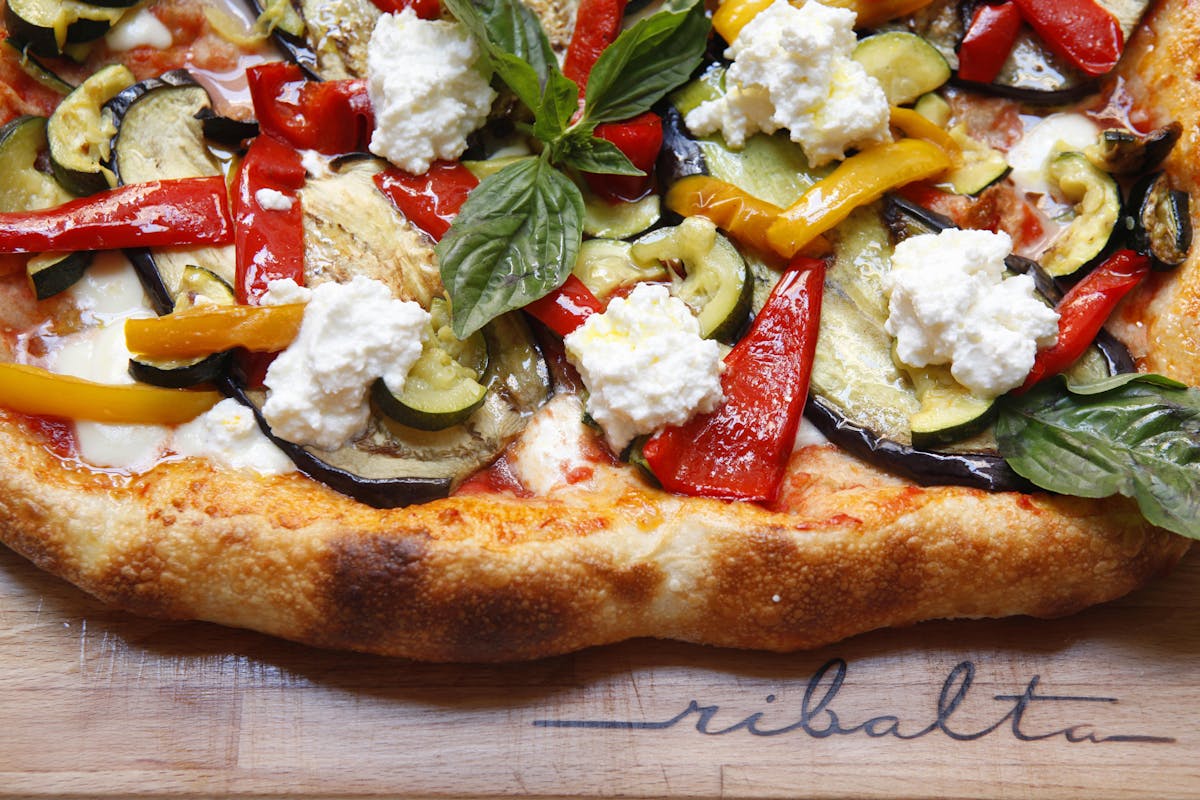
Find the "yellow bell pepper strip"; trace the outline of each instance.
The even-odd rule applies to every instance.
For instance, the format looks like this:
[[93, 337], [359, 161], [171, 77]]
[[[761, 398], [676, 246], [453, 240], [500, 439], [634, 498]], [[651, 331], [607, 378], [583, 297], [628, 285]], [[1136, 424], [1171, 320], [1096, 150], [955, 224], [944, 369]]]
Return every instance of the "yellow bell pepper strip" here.
[[285, 349], [298, 334], [305, 307], [302, 303], [273, 306], [200, 306], [155, 318], [131, 319], [125, 322], [126, 344], [131, 352], [148, 358], [197, 358], [238, 347], [257, 352], [277, 352]]
[[[856, 28], [870, 28], [892, 19], [909, 14], [930, 4], [933, 0], [821, 0], [826, 5], [848, 9], [857, 12]], [[775, 0], [725, 0], [714, 14], [712, 20], [713, 29], [728, 43], [732, 43], [744, 26], [760, 12], [772, 4]]]
[[948, 131], [914, 110], [907, 108], [892, 106], [890, 113], [890, 125], [909, 138], [925, 140], [939, 147], [947, 153], [956, 166], [961, 165], [962, 149], [958, 141], [953, 138]]
[[2, 363], [0, 367], [0, 406], [24, 414], [50, 416], [117, 424], [182, 424], [202, 414], [223, 398], [219, 392], [160, 388], [139, 384], [117, 385], [103, 384], [51, 372], [41, 368], [22, 364]]
[[790, 259], [816, 238], [844, 220], [854, 209], [878, 200], [885, 192], [911, 182], [932, 177], [953, 166], [950, 156], [939, 147], [921, 139], [904, 139], [870, 148], [843, 161], [832, 173], [809, 188], [796, 203], [784, 211], [768, 229], [768, 240], [775, 252]]
[[[776, 255], [767, 238], [769, 228], [783, 211], [780, 207], [752, 195], [737, 186], [707, 175], [692, 175], [677, 181], [669, 190], [665, 198], [667, 207], [684, 217], [702, 216], [710, 220], [739, 243], [771, 257]], [[805, 250], [806, 255], [818, 256], [828, 252], [829, 246], [824, 237], [816, 237]]]
[[678, 181], [668, 190], [665, 200], [667, 207], [684, 217], [704, 216], [740, 243], [768, 253], [773, 252], [767, 240], [767, 230], [782, 211], [780, 207], [749, 194], [737, 186], [707, 175], [691, 175]]

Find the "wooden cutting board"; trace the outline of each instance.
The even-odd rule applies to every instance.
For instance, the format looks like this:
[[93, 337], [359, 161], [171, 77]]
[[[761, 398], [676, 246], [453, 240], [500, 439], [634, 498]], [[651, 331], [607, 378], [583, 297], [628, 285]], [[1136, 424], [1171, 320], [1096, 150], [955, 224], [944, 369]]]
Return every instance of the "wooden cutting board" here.
[[498, 666], [435, 666], [316, 650], [214, 625], [143, 620], [110, 610], [0, 547], [0, 796], [280, 796], [284, 797], [477, 796], [1057, 798], [1200, 798], [1200, 551], [1194, 550], [1171, 576], [1128, 598], [1066, 619], [928, 623], [900, 631], [878, 631], [816, 652], [782, 655], [717, 650], [668, 642], [638, 641], [533, 663]]

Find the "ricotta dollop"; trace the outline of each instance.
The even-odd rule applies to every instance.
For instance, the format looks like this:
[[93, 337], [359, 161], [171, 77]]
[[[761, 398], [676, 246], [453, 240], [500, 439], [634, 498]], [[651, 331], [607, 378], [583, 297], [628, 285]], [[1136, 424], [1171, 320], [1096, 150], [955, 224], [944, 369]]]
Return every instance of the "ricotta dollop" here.
[[423, 21], [409, 8], [397, 14], [384, 14], [377, 22], [368, 45], [368, 90], [377, 123], [370, 144], [371, 151], [414, 175], [426, 172], [435, 159], [457, 160], [466, 148], [466, 136], [484, 124], [496, 94], [489, 84], [489, 77], [480, 67], [478, 46], [465, 28], [456, 22], [444, 20]]
[[205, 458], [217, 464], [234, 469], [247, 469], [265, 475], [285, 474], [296, 470], [294, 463], [261, 432], [251, 410], [234, 399], [229, 398], [219, 402], [208, 411], [190, 422], [180, 426], [175, 430], [172, 448], [178, 455]]
[[733, 62], [726, 74], [726, 95], [701, 104], [686, 115], [685, 123], [695, 134], [704, 135], [719, 131], [730, 146], [739, 149], [752, 134], [787, 129], [814, 167], [844, 157], [846, 149], [891, 140], [888, 122], [890, 111], [883, 89], [851, 56], [856, 42], [854, 31], [855, 12], [828, 7], [812, 0], [797, 9], [785, 0], [776, 0], [744, 26], [725, 53]]
[[701, 337], [699, 323], [687, 305], [661, 285], [640, 284], [625, 298], [614, 298], [604, 313], [591, 315], [578, 329], [563, 338], [567, 356], [578, 370], [588, 391], [587, 411], [604, 430], [609, 443], [616, 451], [624, 448], [635, 436], [652, 432], [665, 425], [680, 425], [697, 413], [711, 412], [724, 400], [720, 381], [723, 365], [718, 343]]
[[896, 340], [896, 355], [903, 363], [916, 367], [949, 363], [954, 379], [979, 395], [997, 396], [1020, 385], [1032, 367], [1038, 347], [1053, 344], [1057, 337], [1058, 314], [1038, 298], [1031, 275], [1005, 275], [1004, 258], [1012, 252], [1011, 238], [1004, 232], [950, 229], [937, 234], [917, 235], [897, 244], [886, 283], [889, 293], [889, 316], [884, 327]]
[[[400, 392], [413, 365], [419, 358], [430, 315], [415, 302], [396, 300], [382, 282], [359, 276], [347, 283], [323, 283], [312, 290], [297, 338], [272, 362], [263, 381], [269, 392], [262, 411], [275, 434], [283, 439], [328, 450], [337, 449], [365, 431], [370, 415], [368, 389], [381, 376], [393, 391]], [[277, 298], [283, 288], [270, 285]]]

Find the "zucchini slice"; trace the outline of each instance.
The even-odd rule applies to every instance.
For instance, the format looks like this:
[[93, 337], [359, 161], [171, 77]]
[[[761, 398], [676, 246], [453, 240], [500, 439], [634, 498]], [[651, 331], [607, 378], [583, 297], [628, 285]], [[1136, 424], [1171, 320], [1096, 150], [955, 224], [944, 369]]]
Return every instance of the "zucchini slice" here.
[[1101, 134], [1099, 142], [1084, 151], [1089, 160], [1099, 169], [1114, 175], [1130, 176], [1143, 174], [1157, 167], [1168, 155], [1182, 134], [1182, 125], [1176, 121], [1145, 135], [1140, 135], [1128, 129], [1116, 128], [1105, 129]]
[[[213, 105], [207, 91], [185, 71], [178, 70], [131, 85], [112, 98], [106, 106], [116, 131], [106, 165], [120, 184], [128, 184], [154, 180], [223, 175], [223, 166], [210, 150], [204, 135], [202, 113]], [[128, 254], [138, 270], [158, 272], [168, 293], [157, 301], [168, 310], [172, 307], [187, 266], [193, 264], [209, 270], [231, 285], [235, 279], [235, 260], [232, 246], [220, 247], [166, 248], [132, 251]]]
[[689, 217], [678, 226], [658, 229], [638, 239], [631, 248], [630, 254], [635, 264], [649, 269], [658, 264], [683, 267], [684, 278], [673, 278], [673, 293], [689, 305], [697, 315], [702, 336], [729, 342], [745, 323], [749, 313], [754, 286], [744, 259], [730, 241], [718, 232], [712, 222], [700, 217]]
[[962, 164], [951, 171], [945, 176], [956, 194], [977, 196], [987, 188], [1007, 176], [1011, 169], [1003, 153], [972, 137], [967, 134], [965, 125], [959, 124], [950, 129], [949, 134], [961, 147]]
[[112, 136], [118, 131], [111, 112], [104, 109], [106, 103], [135, 82], [132, 72], [123, 65], [111, 65], [100, 69], [64, 98], [49, 118], [47, 133], [51, 166], [58, 181], [71, 193], [80, 196], [92, 194], [116, 185], [116, 180], [105, 163], [110, 156]]
[[[152, 359], [135, 356], [130, 359], [129, 372], [136, 381], [169, 388], [185, 388], [204, 383], [214, 383], [227, 372], [232, 356], [231, 351], [190, 359]], [[211, 271], [195, 265], [190, 265], [185, 268], [174, 303], [174, 311], [191, 308], [203, 303], [221, 305], [234, 305], [236, 301], [233, 287]]]
[[[46, 118], [25, 115], [13, 120], [0, 128], [0, 173], [5, 176], [0, 188], [0, 212], [18, 212], [47, 208], [62, 204], [72, 198], [55, 179], [38, 168], [38, 161], [47, 152]], [[34, 256], [26, 262], [27, 275], [36, 300], [43, 300], [64, 290], [80, 279], [92, 259], [93, 253], [84, 251], [75, 253], [57, 253]]]
[[79, 251], [68, 253], [47, 253], [34, 256], [27, 261], [26, 268], [27, 276], [36, 299], [40, 301], [53, 296], [65, 290], [82, 278], [84, 273], [93, 260], [94, 251]]
[[1112, 236], [1121, 212], [1121, 201], [1118, 186], [1111, 176], [1097, 169], [1082, 153], [1071, 151], [1053, 156], [1046, 168], [1047, 178], [1074, 207], [1075, 217], [1040, 259], [1041, 265], [1050, 276], [1057, 278], [1074, 274], [1101, 254]]
[[590, 236], [617, 239], [629, 238], [645, 232], [659, 221], [661, 214], [660, 199], [658, 193], [651, 193], [645, 197], [633, 202], [610, 202], [583, 189], [585, 199], [583, 229], [584, 233]]
[[55, 179], [38, 168], [39, 159], [46, 153], [48, 147], [46, 118], [33, 116], [21, 116], [7, 123], [0, 130], [0, 172], [5, 178], [0, 184], [0, 212], [16, 212], [47, 208], [62, 204], [72, 198]]
[[44, 64], [32, 53], [30, 44], [11, 36], [4, 39], [5, 44], [15, 52], [17, 60], [24, 72], [43, 86], [63, 95], [69, 94], [76, 87], [69, 83]]
[[634, 261], [631, 252], [632, 245], [628, 242], [614, 239], [596, 238], [582, 242], [573, 272], [597, 298], [604, 300], [613, 295], [617, 290], [644, 281], [665, 281], [669, 279], [668, 272], [657, 259], [646, 265], [641, 265]]
[[934, 448], [972, 437], [987, 427], [995, 416], [996, 399], [976, 395], [954, 379], [946, 365], [917, 368], [904, 367], [921, 407], [909, 417], [912, 443], [917, 448]]
[[859, 41], [852, 54], [853, 59], [863, 66], [869, 75], [879, 81], [890, 105], [904, 105], [914, 102], [921, 96], [939, 88], [950, 78], [951, 70], [946, 58], [926, 40], [917, 34], [903, 31], [890, 31], [869, 36]]
[[125, 13], [126, 9], [97, 3], [86, 3], [75, 0], [8, 0], [5, 11], [8, 33], [28, 43], [32, 52], [45, 56], [56, 56], [62, 54], [67, 45], [91, 41], [102, 37]]
[[1131, 192], [1131, 228], [1134, 247], [1140, 252], [1150, 255], [1156, 268], [1167, 269], [1177, 267], [1186, 260], [1191, 247], [1193, 228], [1190, 215], [1190, 198], [1187, 192], [1172, 188], [1167, 173], [1159, 172], [1145, 177]]
[[379, 411], [400, 424], [423, 431], [439, 431], [464, 422], [483, 404], [488, 389], [480, 382], [486, 373], [487, 345], [483, 334], [477, 331], [465, 340], [457, 340], [452, 331], [448, 303], [442, 298], [436, 298], [430, 309], [431, 317], [421, 355], [413, 366], [400, 393], [394, 393], [381, 378], [372, 385], [371, 397]]

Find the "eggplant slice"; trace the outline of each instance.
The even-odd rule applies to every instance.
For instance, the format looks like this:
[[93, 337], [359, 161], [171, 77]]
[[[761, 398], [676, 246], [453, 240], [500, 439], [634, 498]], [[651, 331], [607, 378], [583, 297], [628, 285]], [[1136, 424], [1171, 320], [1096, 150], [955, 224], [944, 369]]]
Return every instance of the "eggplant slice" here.
[[313, 286], [329, 281], [344, 282], [358, 274], [384, 282], [396, 297], [417, 302], [428, 309], [433, 299], [443, 293], [441, 278], [434, 258], [433, 241], [408, 223], [391, 202], [374, 184], [374, 175], [386, 167], [386, 163], [372, 157], [339, 160], [329, 175], [309, 178], [299, 196], [304, 211], [306, 284]]
[[[177, 70], [135, 84], [114, 97], [106, 106], [112, 112], [117, 132], [112, 141], [111, 158], [107, 166], [115, 173], [120, 185], [155, 180], [223, 175], [223, 166], [209, 148], [204, 135], [202, 116], [213, 108], [208, 92], [185, 70]], [[160, 296], [154, 288], [147, 288], [158, 312], [165, 313], [171, 310], [182, 276], [189, 265], [197, 265], [211, 271], [231, 285], [235, 279], [235, 263], [233, 245], [218, 247], [178, 247], [130, 250], [126, 253], [138, 271], [159, 276], [166, 292]], [[145, 285], [153, 287], [156, 282], [143, 280]]]
[[[827, 273], [818, 343], [805, 414], [829, 440], [858, 456], [924, 484], [955, 484], [995, 491], [1027, 491], [1031, 486], [1016, 474], [999, 455], [990, 430], [936, 450], [913, 446], [909, 417], [921, 407], [909, 379], [891, 358], [891, 338], [882, 328], [888, 312], [883, 285], [894, 237], [941, 231], [953, 225], [946, 218], [898, 198], [889, 198], [882, 215], [877, 207], [861, 208], [836, 230], [835, 257]], [[1072, 370], [1072, 377], [1083, 382], [1134, 369], [1128, 351], [1110, 335], [1104, 334]], [[1006, 263], [1015, 271], [1033, 271], [1036, 284], [1050, 303], [1062, 296], [1059, 286], [1030, 261], [1011, 256]]]
[[[998, 76], [991, 84], [960, 82], [965, 85], [1032, 103], [1045, 104], [1059, 104], [1077, 100], [1096, 90], [1097, 80], [1083, 73], [1049, 50], [1038, 36], [1027, 25], [1022, 27], [1014, 47]], [[907, 28], [924, 37], [945, 57], [952, 68], [957, 69], [958, 63], [957, 49], [979, 0], [937, 0], [913, 15], [907, 23]], [[1147, 0], [1098, 0], [1118, 21], [1127, 40], [1150, 5]]]

